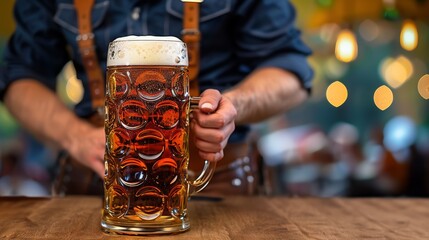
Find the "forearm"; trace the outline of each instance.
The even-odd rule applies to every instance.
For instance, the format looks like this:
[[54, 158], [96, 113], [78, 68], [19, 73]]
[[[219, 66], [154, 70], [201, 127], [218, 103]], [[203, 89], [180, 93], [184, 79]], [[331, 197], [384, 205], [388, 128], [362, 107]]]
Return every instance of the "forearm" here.
[[71, 142], [73, 138], [72, 134], [84, 133], [90, 126], [80, 119], [69, 109], [63, 104], [55, 93], [40, 83], [35, 80], [29, 79], [23, 79], [12, 84], [9, 88], [5, 96], [5, 104], [11, 113], [18, 121], [21, 125], [39, 139], [47, 143], [56, 147], [65, 148], [69, 147], [74, 144]]
[[291, 109], [304, 101], [308, 96], [307, 91], [302, 87], [300, 82], [294, 74], [277, 68], [263, 68], [255, 71], [251, 74], [241, 83], [235, 87], [225, 92], [224, 96], [230, 99], [233, 103], [237, 111], [237, 116], [236, 121], [236, 125], [253, 123], [264, 120], [268, 118]]

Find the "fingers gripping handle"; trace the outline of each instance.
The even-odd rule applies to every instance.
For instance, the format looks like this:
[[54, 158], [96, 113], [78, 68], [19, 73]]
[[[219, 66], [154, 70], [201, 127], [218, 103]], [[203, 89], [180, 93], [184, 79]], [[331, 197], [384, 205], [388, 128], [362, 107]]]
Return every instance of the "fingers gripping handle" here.
[[[212, 162], [207, 160], [205, 160], [204, 166], [202, 171], [200, 175], [194, 180], [187, 180], [189, 191], [188, 190], [189, 195], [200, 192], [202, 190], [207, 186], [213, 175], [215, 171], [216, 166], [216, 162]], [[201, 97], [191, 97], [190, 102], [190, 107], [191, 111], [198, 109], [199, 103]]]

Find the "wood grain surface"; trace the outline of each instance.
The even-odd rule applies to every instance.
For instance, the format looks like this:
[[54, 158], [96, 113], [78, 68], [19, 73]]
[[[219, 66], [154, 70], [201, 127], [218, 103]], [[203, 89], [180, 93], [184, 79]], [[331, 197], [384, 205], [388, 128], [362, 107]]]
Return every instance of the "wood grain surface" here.
[[404, 198], [400, 199], [362, 198], [332, 198], [328, 199], [308, 198], [264, 197], [230, 197], [217, 202], [200, 200], [191, 201], [189, 205], [189, 212], [191, 220], [191, 229], [186, 232], [174, 235], [142, 237], [112, 235], [104, 234], [100, 228], [101, 199], [94, 197], [36, 198], [12, 197], [0, 197], [0, 239], [126, 239], [184, 239], [188, 240], [197, 239], [243, 239], [247, 240], [274, 239], [310, 239], [325, 240], [344, 239], [348, 240], [359, 239], [402, 239], [425, 240], [429, 239], [429, 199], [418, 199]]

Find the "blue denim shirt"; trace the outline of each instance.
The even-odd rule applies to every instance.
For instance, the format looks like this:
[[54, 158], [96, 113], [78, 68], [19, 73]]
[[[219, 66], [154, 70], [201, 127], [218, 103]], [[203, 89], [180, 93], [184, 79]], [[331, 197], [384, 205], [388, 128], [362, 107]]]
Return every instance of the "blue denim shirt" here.
[[[200, 17], [200, 29], [202, 34], [199, 82], [201, 90], [215, 88], [221, 91], [235, 85], [254, 69], [268, 66], [284, 68], [296, 74], [305, 88], [310, 89], [313, 72], [307, 62], [307, 57], [312, 51], [300, 40], [300, 31], [294, 26], [295, 10], [287, 0], [206, 0], [201, 4]], [[5, 74], [0, 81], [0, 96], [2, 96], [10, 83], [21, 78], [35, 78], [50, 88], [55, 90], [56, 78], [66, 62], [72, 60], [77, 71], [78, 78], [82, 80], [83, 86], [87, 89], [88, 82], [84, 72], [76, 41], [78, 30], [76, 14], [72, 0], [17, 0], [14, 12], [17, 24], [16, 30], [9, 42], [5, 51]], [[183, 4], [180, 0], [96, 0], [92, 10], [92, 25], [95, 36], [96, 50], [102, 68], [105, 72], [108, 43], [118, 37], [129, 35], [169, 35], [181, 37]], [[89, 92], [85, 91], [83, 99], [74, 109], [79, 116], [88, 116], [92, 112]]]

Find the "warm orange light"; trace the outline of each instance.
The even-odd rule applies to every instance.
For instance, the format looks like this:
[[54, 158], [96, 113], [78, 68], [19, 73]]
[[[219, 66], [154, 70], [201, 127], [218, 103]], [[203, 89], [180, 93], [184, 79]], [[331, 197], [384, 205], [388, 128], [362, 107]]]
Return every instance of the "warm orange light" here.
[[67, 96], [72, 103], [76, 104], [82, 100], [83, 96], [83, 87], [81, 81], [79, 81], [76, 77], [72, 77], [70, 78], [69, 78], [66, 84], [66, 90]]
[[397, 88], [403, 85], [406, 81], [410, 79], [410, 78], [414, 72], [414, 67], [411, 61], [407, 57], [403, 56], [400, 56], [396, 58], [386, 58], [382, 63], [380, 71], [381, 75], [386, 83], [388, 83], [390, 87]]
[[84, 92], [83, 86], [81, 81], [77, 78], [75, 69], [72, 63], [70, 62], [65, 65], [65, 66], [63, 70], [64, 76], [66, 80], [65, 91], [67, 100], [73, 104], [77, 104], [78, 103], [82, 100]]
[[348, 96], [348, 91], [345, 85], [342, 83], [338, 81], [336, 81], [334, 82], [328, 86], [326, 93], [326, 97], [329, 103], [335, 107], [339, 107], [340, 106], [347, 100]]
[[410, 20], [404, 20], [401, 31], [400, 36], [400, 43], [402, 47], [403, 48], [408, 51], [412, 51], [413, 50], [417, 47], [418, 43], [418, 33], [416, 25], [414, 21]]
[[420, 80], [418, 82], [418, 91], [422, 98], [427, 99], [425, 100], [429, 99], [429, 74], [427, 74], [420, 78]]
[[336, 43], [335, 50], [335, 54], [338, 60], [345, 62], [350, 62], [356, 59], [356, 58], [358, 54], [358, 47], [356, 38], [353, 32], [348, 29], [343, 29], [339, 34]]
[[375, 105], [381, 110], [383, 111], [390, 107], [393, 102], [393, 93], [391, 90], [391, 89], [384, 85], [382, 85], [374, 92], [374, 96], [373, 97]]

